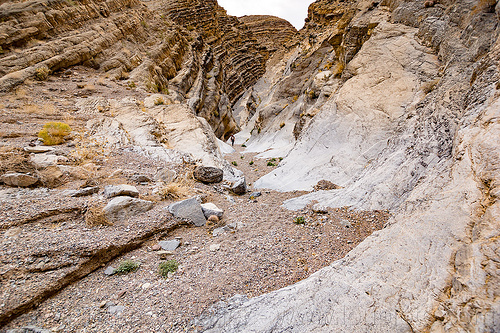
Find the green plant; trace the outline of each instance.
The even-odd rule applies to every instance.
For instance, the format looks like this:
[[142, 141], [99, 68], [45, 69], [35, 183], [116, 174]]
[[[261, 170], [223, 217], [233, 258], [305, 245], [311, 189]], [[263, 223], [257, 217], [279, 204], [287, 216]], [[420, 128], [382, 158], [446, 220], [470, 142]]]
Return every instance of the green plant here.
[[271, 162], [275, 162], [276, 160], [276, 158], [271, 158], [270, 160]]
[[267, 163], [267, 166], [273, 167], [277, 165], [276, 164], [270, 161]]
[[250, 161], [249, 164], [249, 165], [253, 165], [254, 163], [254, 161]]
[[240, 155], [240, 159], [244, 159], [244, 158], [243, 154], [241, 157]]
[[234, 161], [230, 163], [233, 164], [231, 165], [238, 166], [237, 162], [235, 161]]
[[119, 266], [113, 271], [115, 275], [116, 274], [127, 274], [135, 271], [139, 269], [140, 265], [140, 263], [135, 262], [131, 260], [125, 260], [121, 262], [120, 262]]
[[306, 221], [304, 217], [302, 216], [298, 216], [300, 217], [297, 217], [292, 221], [296, 224], [305, 224]]
[[47, 80], [49, 75], [49, 71], [48, 67], [44, 66], [40, 66], [35, 69], [35, 76], [36, 80], [43, 81]]
[[248, 147], [244, 144], [240, 145], [243, 147]]
[[162, 261], [159, 265], [159, 274], [164, 277], [168, 277], [168, 273], [173, 273], [177, 270], [179, 265], [177, 261], [173, 259], [163, 262]]
[[279, 157], [279, 158], [280, 163], [283, 159], [283, 157]]
[[58, 122], [50, 122], [45, 124], [42, 130], [38, 133], [38, 137], [43, 141], [44, 145], [55, 145], [60, 144], [64, 142], [64, 137], [68, 135], [71, 131], [70, 126], [64, 123]]

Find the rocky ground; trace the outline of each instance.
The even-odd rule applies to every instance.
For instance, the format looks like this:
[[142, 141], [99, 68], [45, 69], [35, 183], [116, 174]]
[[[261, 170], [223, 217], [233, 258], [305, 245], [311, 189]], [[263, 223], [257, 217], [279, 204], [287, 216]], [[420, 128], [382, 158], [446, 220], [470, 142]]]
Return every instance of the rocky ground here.
[[[192, 320], [215, 303], [238, 294], [253, 297], [295, 283], [343, 256], [374, 231], [382, 228], [390, 215], [385, 212], [355, 212], [345, 208], [315, 212], [309, 207], [297, 212], [289, 211], [281, 207], [283, 201], [305, 193], [301, 192], [283, 193], [261, 190], [259, 196], [252, 197], [251, 185], [260, 177], [275, 168], [281, 158], [258, 159], [252, 154], [243, 154], [240, 145], [235, 153], [225, 156], [233, 165], [245, 173], [251, 191], [241, 196], [232, 195], [219, 184], [207, 185], [190, 179], [192, 165], [174, 165], [151, 159], [129, 148], [109, 149], [94, 146], [84, 158], [80, 155], [88, 148], [79, 144], [85, 123], [91, 116], [75, 107], [82, 97], [110, 94], [119, 98], [130, 92], [118, 83], [102, 79], [97, 84], [86, 69], [78, 68], [46, 83], [29, 82], [4, 98], [5, 103], [2, 107], [2, 172], [15, 171], [35, 174], [43, 181], [31, 188], [1, 187], [0, 194], [2, 201], [0, 233], [2, 300], [3, 331], [30, 325], [60, 332], [180, 331], [192, 329]], [[155, 191], [155, 175], [164, 170], [175, 171], [182, 190], [179, 195], [188, 197], [198, 195], [206, 202], [212, 202], [225, 211], [222, 220], [202, 227], [193, 227], [173, 218], [166, 208], [170, 203], [182, 199], [172, 197], [162, 200]], [[127, 184], [135, 186], [141, 198], [154, 202], [154, 208], [116, 221], [110, 225], [89, 224], [85, 217], [86, 211], [108, 201], [103, 192], [104, 187], [112, 184]], [[29, 146], [44, 122], [65, 120], [74, 128], [73, 136], [49, 153], [62, 158], [58, 163], [69, 168], [61, 175], [48, 167], [42, 168], [33, 163], [33, 156], [20, 149]], [[116, 268], [126, 258], [142, 264], [138, 270], [129, 274], [108, 276], [104, 272], [109, 266]], [[158, 275], [158, 264], [166, 259], [175, 259], [179, 264], [178, 272], [168, 278]], [[180, 247], [168, 254], [156, 251], [159, 240], [180, 240]], [[99, 187], [98, 192], [89, 196], [73, 197], [74, 192], [90, 185]], [[293, 222], [299, 216], [304, 217], [304, 225]]]

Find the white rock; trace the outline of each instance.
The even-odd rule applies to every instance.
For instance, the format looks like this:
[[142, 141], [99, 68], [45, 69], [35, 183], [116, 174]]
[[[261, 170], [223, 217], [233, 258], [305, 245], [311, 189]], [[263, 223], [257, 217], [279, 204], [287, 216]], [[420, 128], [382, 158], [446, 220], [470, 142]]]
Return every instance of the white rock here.
[[206, 204], [201, 204], [202, 210], [204, 214], [205, 218], [209, 219], [208, 218], [213, 215], [217, 216], [219, 219], [222, 218], [223, 214], [223, 210], [217, 207], [215, 204], [211, 203], [204, 203]]

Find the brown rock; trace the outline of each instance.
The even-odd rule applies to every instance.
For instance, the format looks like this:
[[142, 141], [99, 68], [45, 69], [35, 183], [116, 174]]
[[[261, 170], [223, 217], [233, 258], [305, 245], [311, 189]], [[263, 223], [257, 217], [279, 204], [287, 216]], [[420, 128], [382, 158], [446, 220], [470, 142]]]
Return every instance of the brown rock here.
[[327, 190], [340, 189], [341, 187], [327, 180], [321, 180], [314, 186], [314, 190], [316, 191], [323, 190]]
[[205, 183], [217, 183], [222, 181], [223, 179], [223, 172], [222, 170], [217, 168], [211, 167], [210, 167], [199, 166], [195, 168], [194, 173], [194, 178], [199, 181]]
[[9, 186], [20, 187], [28, 187], [35, 184], [38, 180], [38, 178], [34, 176], [26, 174], [18, 173], [6, 173], [8, 174], [4, 174], [1, 178], [1, 181], [5, 184]]

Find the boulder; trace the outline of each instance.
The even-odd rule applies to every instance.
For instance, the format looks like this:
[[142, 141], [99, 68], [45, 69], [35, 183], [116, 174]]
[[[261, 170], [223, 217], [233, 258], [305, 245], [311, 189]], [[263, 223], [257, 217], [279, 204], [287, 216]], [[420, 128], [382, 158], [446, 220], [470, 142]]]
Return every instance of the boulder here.
[[109, 221], [116, 222], [123, 219], [126, 219], [132, 216], [149, 210], [153, 207], [154, 203], [149, 201], [139, 199], [126, 196], [119, 196], [111, 200], [104, 208], [104, 212], [106, 217]]
[[246, 193], [247, 192], [247, 188], [246, 181], [244, 177], [242, 177], [234, 183], [230, 188], [232, 192], [238, 195], [242, 195]]
[[176, 250], [179, 246], [180, 245], [180, 241], [176, 240], [170, 240], [168, 241], [161, 241], [158, 243], [163, 250], [166, 251], [172, 251]]
[[204, 215], [207, 219], [211, 216], [217, 216], [219, 219], [222, 218], [223, 212], [223, 210], [217, 207], [215, 204], [211, 203], [204, 203], [206, 204], [201, 204], [202, 210], [204, 214]]
[[120, 185], [109, 185], [105, 187], [104, 192], [104, 196], [108, 198], [110, 198], [120, 196], [126, 196], [137, 197], [139, 196], [139, 192], [136, 187], [130, 185], [122, 184]]
[[27, 187], [33, 185], [37, 182], [38, 182], [38, 178], [34, 176], [26, 174], [20, 173], [6, 173], [8, 174], [4, 174], [1, 178], [1, 181], [5, 184], [9, 186], [20, 187]]
[[61, 156], [50, 154], [31, 154], [30, 159], [31, 163], [38, 169], [42, 169], [47, 167], [50, 166], [56, 165], [60, 163], [69, 162], [68, 158]]
[[166, 184], [168, 184], [174, 181], [177, 176], [177, 174], [174, 170], [162, 169], [157, 172], [154, 178], [154, 180], [158, 182], [162, 182]]
[[195, 168], [194, 173], [194, 178], [199, 181], [205, 183], [217, 183], [222, 181], [223, 179], [223, 170], [218, 168], [213, 167], [209, 167], [199, 166]]
[[196, 198], [192, 198], [190, 199], [184, 200], [170, 205], [168, 208], [169, 212], [176, 217], [188, 220], [196, 226], [204, 226], [206, 223], [206, 219], [203, 213], [202, 208], [200, 204]]

